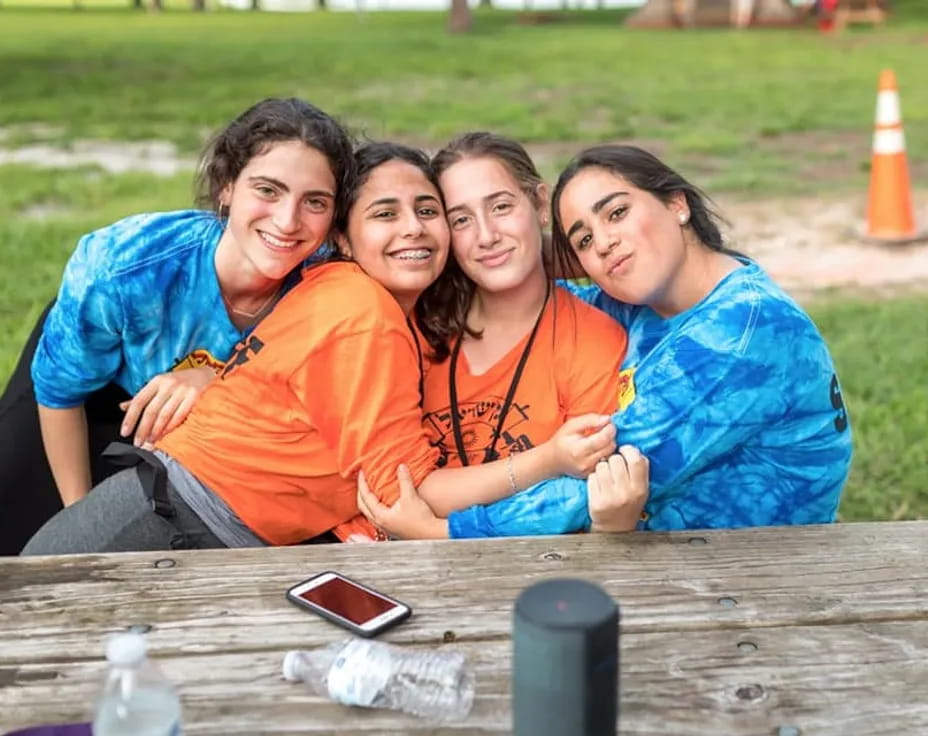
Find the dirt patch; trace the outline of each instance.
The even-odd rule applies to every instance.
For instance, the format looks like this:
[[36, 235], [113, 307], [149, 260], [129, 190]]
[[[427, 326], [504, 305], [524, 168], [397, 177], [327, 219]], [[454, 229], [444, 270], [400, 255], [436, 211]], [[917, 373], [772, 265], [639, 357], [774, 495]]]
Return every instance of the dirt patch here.
[[[729, 233], [732, 245], [757, 259], [785, 289], [801, 294], [823, 289], [864, 289], [886, 294], [912, 286], [928, 284], [928, 241], [903, 245], [879, 245], [863, 242], [859, 235], [865, 223], [866, 194], [837, 196], [826, 198], [770, 199], [748, 201], [719, 199], [719, 204], [732, 226]], [[928, 226], [928, 207], [919, 207], [917, 221]], [[928, 202], [928, 191], [915, 191], [915, 202]]]
[[40, 166], [48, 168], [70, 168], [86, 166], [96, 166], [110, 173], [142, 172], [160, 176], [170, 176], [194, 168], [195, 160], [179, 156], [174, 145], [164, 141], [124, 142], [108, 142], [85, 140], [77, 140], [66, 148], [45, 144], [26, 145], [13, 148], [0, 148], [0, 164], [22, 164]]

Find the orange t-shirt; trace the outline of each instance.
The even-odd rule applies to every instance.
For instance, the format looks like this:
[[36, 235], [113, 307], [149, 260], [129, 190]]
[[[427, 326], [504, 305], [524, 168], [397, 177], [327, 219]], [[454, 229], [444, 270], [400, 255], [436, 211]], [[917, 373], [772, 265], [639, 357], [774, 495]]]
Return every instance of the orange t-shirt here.
[[353, 263], [331, 263], [308, 269], [303, 278], [236, 349], [219, 378], [204, 391], [186, 421], [157, 444], [221, 498], [253, 532], [271, 544], [293, 544], [332, 529], [343, 539], [356, 531], [373, 537], [373, 527], [357, 514], [356, 475], [362, 468], [371, 488], [384, 503], [391, 504], [398, 498], [397, 465], [407, 463], [416, 484], [434, 469], [437, 457], [422, 427], [419, 400], [419, 362], [415, 340], [395, 299]]
[[[586, 413], [612, 414], [616, 410], [619, 385], [619, 369], [627, 348], [626, 331], [610, 317], [557, 286], [551, 294], [495, 448], [499, 458], [534, 447], [550, 439], [566, 419]], [[470, 372], [464, 349], [459, 352], [456, 373], [456, 383], [462, 442], [470, 465], [482, 464], [498, 422], [503, 404], [529, 336], [527, 336], [482, 375], [474, 375]], [[424, 382], [424, 422], [433, 445], [437, 446], [448, 467], [462, 466], [453, 431], [449, 383], [451, 358], [440, 363], [428, 365]]]

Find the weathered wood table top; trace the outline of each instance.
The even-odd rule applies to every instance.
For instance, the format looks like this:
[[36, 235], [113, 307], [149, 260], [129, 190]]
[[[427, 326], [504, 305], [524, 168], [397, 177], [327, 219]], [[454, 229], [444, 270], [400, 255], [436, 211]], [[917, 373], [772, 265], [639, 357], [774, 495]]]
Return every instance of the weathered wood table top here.
[[[822, 735], [928, 733], [928, 522], [895, 522], [717, 532], [647, 533], [469, 541], [307, 546], [291, 548], [0, 559], [0, 731], [32, 724], [88, 720], [105, 672], [103, 636], [133, 625], [150, 625], [149, 649], [182, 694], [186, 735], [310, 734], [507, 733], [510, 729], [511, 611], [518, 592], [530, 583], [547, 577], [576, 576], [600, 583], [621, 604], [621, 734], [723, 734]], [[326, 568], [340, 571], [412, 604], [414, 617], [382, 637], [403, 645], [461, 648], [475, 667], [478, 697], [468, 720], [439, 728], [401, 713], [345, 708], [280, 679], [281, 661], [286, 650], [319, 646], [344, 637], [341, 629], [284, 601], [284, 591], [290, 585]]]

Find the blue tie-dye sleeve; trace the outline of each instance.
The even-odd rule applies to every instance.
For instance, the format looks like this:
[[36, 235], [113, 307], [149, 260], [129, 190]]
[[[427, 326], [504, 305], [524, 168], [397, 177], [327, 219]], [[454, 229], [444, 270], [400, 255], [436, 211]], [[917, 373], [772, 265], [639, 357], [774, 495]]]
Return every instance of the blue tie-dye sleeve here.
[[[758, 425], [773, 420], [769, 408], [750, 387], [769, 379], [762, 371], [756, 375], [747, 363], [685, 341], [677, 350], [665, 352], [668, 364], [653, 366], [647, 393], [639, 396], [625, 411], [614, 415], [619, 443], [637, 446], [651, 461], [651, 491], [673, 485], [725, 455], [746, 436], [752, 434]], [[590, 524], [585, 480], [561, 477], [542, 482], [518, 494], [485, 507], [474, 507], [449, 515], [449, 531], [452, 538], [554, 534], [587, 530]], [[686, 407], [678, 401], [668, 400], [668, 396], [677, 397], [686, 396], [689, 403]]]
[[87, 247], [88, 241], [96, 235], [91, 233], [81, 241], [66, 268], [57, 300], [47, 317], [32, 364], [32, 374], [37, 402], [41, 405], [52, 408], [68, 408], [80, 405], [87, 395], [107, 384], [116, 375], [122, 359], [121, 332], [125, 319], [118, 293], [114, 286], [100, 271], [100, 266], [92, 256], [92, 249]]
[[594, 283], [559, 279], [557, 285], [567, 290], [580, 299], [597, 308], [602, 308], [600, 304], [608, 299], [604, 294], [601, 288]]
[[562, 534], [589, 529], [591, 522], [588, 508], [585, 481], [567, 477], [563, 477], [541, 483], [503, 500], [484, 506], [474, 506], [451, 513], [448, 517], [450, 538], [466, 538]]
[[628, 327], [636, 307], [619, 302], [608, 295], [597, 284], [577, 281], [558, 280], [557, 284], [564, 288], [583, 301], [604, 312], [620, 323], [624, 327]]

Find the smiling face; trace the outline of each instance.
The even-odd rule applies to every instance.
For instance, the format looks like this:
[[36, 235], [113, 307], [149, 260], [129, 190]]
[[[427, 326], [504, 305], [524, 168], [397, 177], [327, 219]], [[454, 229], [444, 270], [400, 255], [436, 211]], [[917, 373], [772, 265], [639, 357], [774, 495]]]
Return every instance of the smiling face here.
[[340, 248], [357, 262], [367, 274], [382, 284], [397, 300], [406, 312], [410, 311], [419, 295], [438, 277], [446, 262], [449, 245], [448, 227], [438, 191], [419, 168], [407, 162], [394, 159], [380, 165], [369, 172], [348, 215], [347, 237], [340, 238]]
[[454, 255], [464, 273], [476, 283], [478, 289], [490, 292], [503, 292], [518, 288], [535, 276], [543, 277], [541, 224], [546, 203], [543, 184], [534, 198], [524, 192], [518, 181], [503, 163], [493, 157], [465, 157], [447, 168], [439, 177], [447, 206]]
[[646, 190], [637, 188], [622, 177], [604, 168], [592, 166], [580, 170], [564, 187], [558, 203], [559, 217], [570, 244], [587, 274], [607, 293], [618, 300], [631, 304], [648, 304], [660, 313], [664, 304], [677, 287], [677, 277], [686, 260], [687, 246], [681, 220], [685, 222], [688, 212], [684, 197], [680, 192], [666, 204]]
[[279, 281], [317, 249], [329, 233], [333, 218], [336, 183], [327, 159], [321, 152], [299, 141], [283, 141], [270, 144], [246, 164], [234, 182], [226, 186], [220, 197], [220, 203], [229, 208], [228, 224], [220, 242], [224, 256], [238, 264], [235, 268], [250, 271], [250, 276], [269, 281]]

